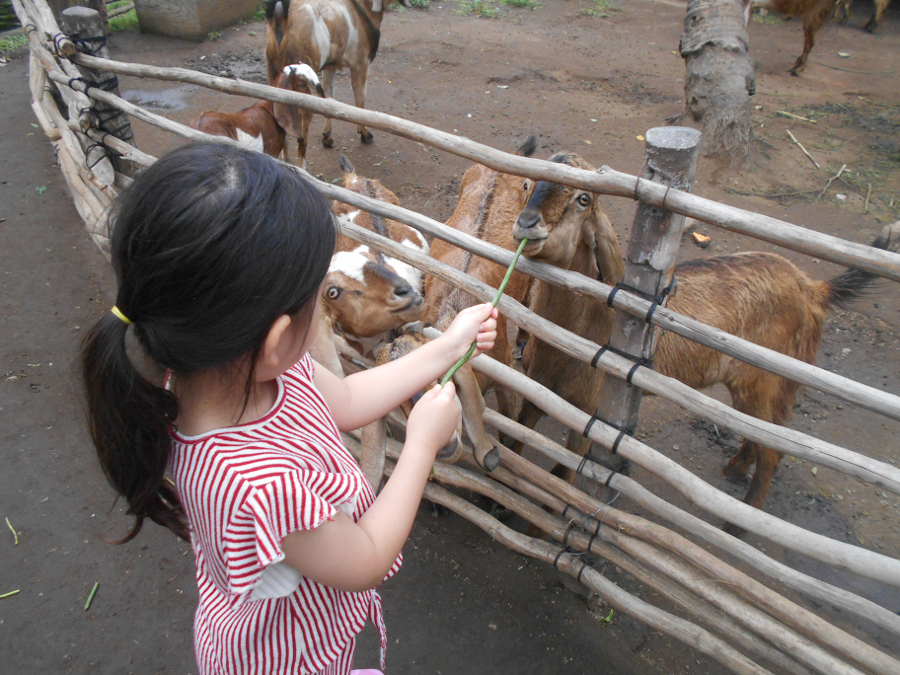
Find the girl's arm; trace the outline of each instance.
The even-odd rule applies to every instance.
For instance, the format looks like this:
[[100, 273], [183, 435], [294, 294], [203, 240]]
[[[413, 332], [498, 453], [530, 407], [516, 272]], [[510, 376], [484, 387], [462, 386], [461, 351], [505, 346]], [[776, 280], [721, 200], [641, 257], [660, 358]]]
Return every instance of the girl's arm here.
[[314, 530], [293, 532], [285, 537], [282, 546], [286, 563], [308, 578], [342, 591], [359, 592], [374, 588], [382, 581], [394, 563], [408, 536], [436, 453], [449, 439], [456, 427], [458, 412], [454, 401], [455, 389], [451, 381], [444, 388], [435, 387], [428, 391], [416, 405], [409, 418], [406, 443], [393, 473], [376, 500], [357, 523], [341, 512]]
[[497, 310], [487, 303], [469, 308], [461, 312], [441, 337], [426, 344], [398, 360], [341, 379], [324, 368], [317, 368], [314, 380], [316, 386], [326, 400], [340, 430], [358, 429], [386, 414], [421, 390], [429, 383], [442, 376], [465, 354], [473, 341], [478, 341], [475, 356], [492, 348], [496, 337], [496, 324]]

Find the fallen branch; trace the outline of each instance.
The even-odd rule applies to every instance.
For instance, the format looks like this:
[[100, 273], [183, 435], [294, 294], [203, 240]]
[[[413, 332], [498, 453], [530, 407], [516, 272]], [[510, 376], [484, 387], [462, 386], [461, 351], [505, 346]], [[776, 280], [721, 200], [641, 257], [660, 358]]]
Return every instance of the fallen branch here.
[[821, 199], [820, 198], [825, 195], [827, 191], [830, 187], [832, 183], [840, 177], [846, 168], [846, 164], [843, 164], [837, 173], [830, 179], [829, 179], [824, 187], [815, 200]]
[[820, 165], [816, 161], [812, 156], [798, 140], [794, 136], [790, 130], [786, 130], [787, 134], [790, 138], [802, 151], [810, 160], [815, 165], [817, 169], [821, 169]]
[[775, 111], [775, 114], [782, 116], [807, 122], [815, 124], [817, 123], [817, 121], [784, 111], [778, 110], [780, 111]]

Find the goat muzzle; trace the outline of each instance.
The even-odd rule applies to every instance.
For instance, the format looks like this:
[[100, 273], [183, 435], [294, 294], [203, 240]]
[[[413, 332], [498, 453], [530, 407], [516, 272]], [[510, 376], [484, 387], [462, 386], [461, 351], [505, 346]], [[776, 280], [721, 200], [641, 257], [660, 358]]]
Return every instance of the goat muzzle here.
[[512, 235], [515, 241], [520, 242], [524, 239], [528, 239], [529, 241], [524, 250], [524, 254], [528, 256], [533, 255], [542, 248], [544, 240], [548, 238], [548, 233], [543, 225], [543, 219], [539, 210], [525, 208], [519, 215], [513, 227]]

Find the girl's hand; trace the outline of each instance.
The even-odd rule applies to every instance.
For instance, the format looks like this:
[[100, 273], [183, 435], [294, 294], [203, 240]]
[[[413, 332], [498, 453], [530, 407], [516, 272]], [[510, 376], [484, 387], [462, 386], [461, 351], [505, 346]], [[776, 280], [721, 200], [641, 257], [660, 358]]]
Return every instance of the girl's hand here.
[[457, 428], [459, 419], [459, 412], [455, 400], [455, 385], [450, 382], [442, 388], [438, 384], [426, 392], [416, 404], [410, 414], [407, 425], [407, 445], [423, 446], [429, 453], [432, 460], [438, 451], [446, 445]]
[[486, 303], [468, 308], [460, 312], [445, 332], [442, 339], [446, 342], [448, 349], [448, 356], [452, 356], [451, 362], [455, 362], [467, 352], [473, 341], [477, 341], [477, 347], [473, 357], [492, 349], [497, 335], [497, 323], [498, 311], [490, 303]]

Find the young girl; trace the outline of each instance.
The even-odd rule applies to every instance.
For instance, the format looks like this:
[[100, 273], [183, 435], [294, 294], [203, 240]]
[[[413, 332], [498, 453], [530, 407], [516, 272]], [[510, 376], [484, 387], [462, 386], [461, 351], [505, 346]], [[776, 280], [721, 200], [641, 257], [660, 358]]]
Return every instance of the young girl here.
[[349, 673], [355, 637], [369, 618], [380, 632], [383, 662], [386, 639], [376, 586], [395, 573], [436, 453], [448, 440], [458, 421], [453, 386], [435, 387], [420, 398], [408, 421], [407, 439], [396, 469], [377, 499], [340, 438], [339, 431], [357, 429], [387, 413], [448, 370], [476, 339], [479, 353], [491, 348], [496, 335], [496, 313], [488, 303], [462, 313], [441, 338], [392, 363], [342, 379], [315, 365], [306, 350], [315, 336], [318, 298], [337, 236], [329, 205], [299, 174], [262, 155], [218, 144], [194, 144], [177, 149], [144, 171], [119, 198], [113, 220], [112, 261], [119, 285], [115, 308], [95, 324], [84, 345], [83, 364], [91, 434], [103, 471], [137, 520], [123, 542], [135, 537], [147, 517], [192, 541], [200, 599], [193, 626], [199, 674], [264, 674]]

